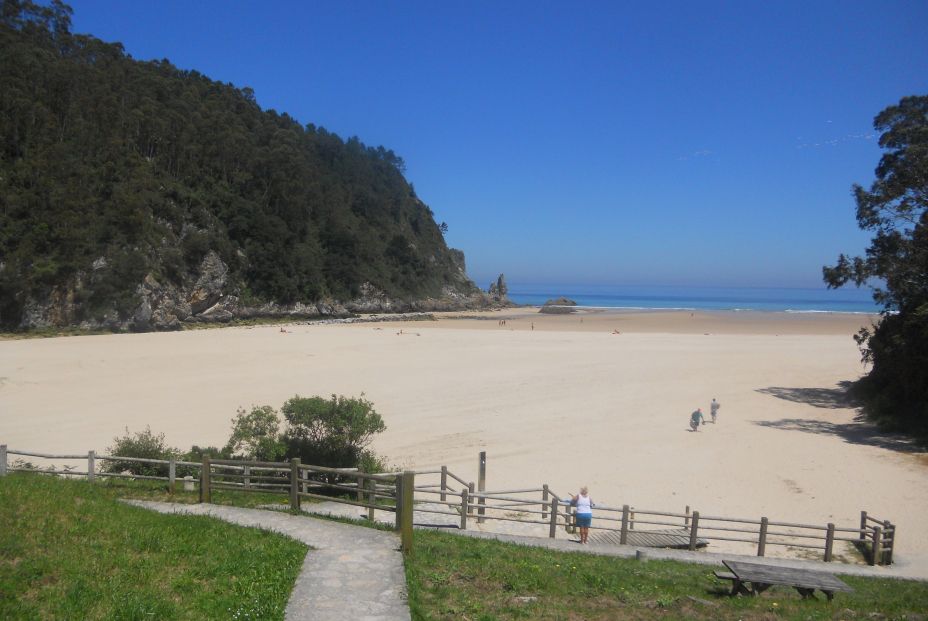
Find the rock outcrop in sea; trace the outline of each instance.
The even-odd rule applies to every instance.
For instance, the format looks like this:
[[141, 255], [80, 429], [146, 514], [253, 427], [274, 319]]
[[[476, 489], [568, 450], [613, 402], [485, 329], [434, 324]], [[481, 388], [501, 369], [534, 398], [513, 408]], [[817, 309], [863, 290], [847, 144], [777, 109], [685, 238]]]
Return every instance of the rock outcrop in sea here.
[[562, 296], [555, 299], [548, 299], [539, 311], [540, 313], [551, 314], [568, 314], [576, 312], [577, 303], [573, 300]]

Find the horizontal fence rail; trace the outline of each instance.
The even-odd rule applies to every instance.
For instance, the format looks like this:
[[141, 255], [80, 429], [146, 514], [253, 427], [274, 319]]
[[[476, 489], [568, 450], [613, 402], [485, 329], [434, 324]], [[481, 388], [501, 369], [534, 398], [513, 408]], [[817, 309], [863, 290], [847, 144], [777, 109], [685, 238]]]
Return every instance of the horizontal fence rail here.
[[[835, 542], [844, 542], [856, 545], [871, 564], [890, 564], [896, 529], [890, 522], [868, 516], [862, 519], [860, 528], [831, 524], [807, 524], [758, 518], [744, 518], [710, 515], [701, 516], [698, 511], [674, 512], [635, 508], [628, 505], [617, 506], [597, 505], [595, 509], [596, 518], [590, 530], [609, 535], [621, 544], [627, 544], [636, 532], [642, 534], [671, 531], [683, 542], [682, 547], [694, 550], [710, 542], [732, 542], [751, 545], [759, 556], [766, 556], [769, 547], [813, 551], [827, 562], [835, 561]], [[548, 537], [555, 538], [559, 528], [573, 533], [575, 526], [574, 509], [545, 485], [539, 488], [509, 489], [494, 491], [475, 491], [474, 485], [443, 468], [439, 470], [417, 470], [418, 479], [415, 491], [418, 512], [460, 517], [459, 528], [466, 529], [471, 520], [476, 519], [478, 524], [488, 521], [517, 522], [533, 525], [548, 525]], [[451, 480], [461, 483], [460, 490], [448, 485]], [[436, 484], [429, 478], [435, 475], [442, 477]]]
[[[302, 499], [332, 501], [367, 509], [366, 517], [373, 521], [377, 510], [393, 515], [405, 551], [411, 549], [413, 512], [448, 517], [449, 524], [465, 530], [472, 519], [481, 525], [487, 521], [514, 522], [545, 527], [549, 538], [556, 538], [559, 528], [571, 533], [576, 529], [575, 508], [547, 486], [489, 491], [485, 490], [485, 453], [481, 453], [477, 485], [453, 473], [445, 465], [439, 469], [382, 473], [362, 473], [356, 468], [334, 468], [303, 464], [297, 458], [286, 462], [249, 461], [203, 457], [201, 462], [100, 455], [91, 450], [84, 454], [54, 454], [16, 450], [0, 444], [0, 476], [21, 470], [62, 476], [126, 478], [167, 481], [173, 493], [179, 468], [190, 473], [183, 478], [186, 491], [198, 486], [201, 502], [210, 502], [212, 490], [267, 493], [289, 496], [291, 510], [299, 510]], [[758, 519], [703, 515], [687, 506], [684, 512], [641, 509], [625, 504], [619, 506], [595, 505], [596, 520], [590, 529], [607, 537], [609, 542], [625, 544], [649, 533], [668, 535], [682, 547], [694, 550], [715, 540], [753, 545], [758, 557], [766, 556], [767, 546], [813, 551], [827, 561], [834, 561], [835, 541], [853, 545], [873, 564], [892, 564], [897, 527], [888, 520], [877, 519], [862, 510], [858, 527], [773, 521], [764, 516]], [[96, 461], [164, 466], [168, 476], [98, 471]], [[9, 456], [81, 461], [86, 464], [86, 470], [42, 468], [16, 460], [10, 465]]]

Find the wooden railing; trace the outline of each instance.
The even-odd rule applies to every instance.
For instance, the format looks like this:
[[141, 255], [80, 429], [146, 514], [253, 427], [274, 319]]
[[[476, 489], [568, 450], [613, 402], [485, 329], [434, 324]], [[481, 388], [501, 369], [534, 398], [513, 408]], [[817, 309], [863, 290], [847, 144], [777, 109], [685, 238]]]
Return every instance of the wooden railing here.
[[[170, 459], [166, 460], [105, 455], [98, 455], [93, 451], [83, 454], [51, 454], [13, 450], [0, 444], [0, 476], [19, 471], [66, 476], [86, 476], [91, 483], [97, 478], [113, 477], [167, 481], [169, 490], [174, 491], [177, 465], [197, 469], [199, 473], [199, 501], [211, 503], [213, 490], [225, 490], [252, 493], [271, 493], [289, 495], [291, 510], [300, 510], [300, 499], [324, 499], [368, 508], [371, 520], [375, 509], [391, 511], [396, 514], [396, 528], [401, 534], [401, 549], [407, 553], [411, 550], [414, 485], [414, 473], [365, 474], [354, 468], [330, 468], [301, 464], [299, 459], [293, 459], [289, 462], [270, 462], [212, 459], [205, 454], [200, 463]], [[98, 472], [96, 466], [97, 460], [164, 465], [168, 466], [168, 476], [161, 476]], [[10, 465], [7, 458], [11, 455], [60, 460], [86, 460], [87, 469], [83, 471], [66, 468], [62, 470], [29, 466]], [[354, 500], [338, 496], [347, 492], [355, 495]], [[320, 494], [319, 491], [331, 491], [333, 495]], [[192, 482], [192, 477], [187, 477], [186, 483]]]
[[[698, 511], [673, 512], [636, 508], [629, 505], [616, 506], [596, 505], [593, 531], [613, 533], [620, 544], [627, 544], [635, 531], [674, 530], [685, 538], [685, 548], [695, 550], [701, 541], [731, 542], [748, 544], [758, 557], [766, 556], [769, 546], [812, 551], [826, 562], [835, 561], [835, 542], [846, 542], [865, 549], [870, 564], [891, 564], [895, 539], [895, 526], [888, 521], [877, 520], [862, 512], [860, 527], [838, 526], [833, 523], [817, 525], [772, 520], [767, 517], [756, 519], [703, 515]], [[573, 529], [574, 517], [567, 502], [545, 485], [535, 488], [476, 492], [473, 484], [443, 469], [416, 471], [419, 479], [416, 489], [416, 512], [453, 516], [459, 520], [458, 528], [467, 529], [469, 520], [476, 519], [478, 524], [490, 520], [507, 521], [546, 526], [548, 537], [555, 538], [558, 528]], [[427, 483], [428, 477], [439, 473], [442, 479], [436, 484]], [[448, 484], [449, 478], [461, 484], [458, 488]]]
[[[396, 529], [401, 531], [404, 551], [411, 549], [413, 512], [448, 515], [460, 529], [467, 529], [469, 520], [476, 519], [478, 524], [491, 520], [517, 522], [547, 527], [547, 536], [555, 539], [558, 528], [572, 529], [575, 520], [567, 503], [546, 484], [535, 488], [485, 491], [485, 472], [480, 471], [477, 485], [449, 471], [445, 465], [441, 469], [371, 474], [351, 469], [331, 468], [302, 464], [298, 458], [286, 463], [212, 459], [205, 455], [201, 463], [101, 455], [95, 453], [60, 455], [10, 450], [0, 444], [0, 477], [8, 472], [25, 470], [66, 476], [107, 477], [165, 480], [173, 493], [178, 466], [197, 471], [200, 478], [186, 477], [185, 488], [192, 490], [195, 482], [199, 484], [201, 502], [210, 502], [213, 489], [289, 495], [291, 509], [299, 511], [301, 499], [325, 500], [367, 508], [369, 519], [374, 520], [376, 509], [395, 513]], [[620, 544], [628, 544], [631, 532], [670, 528], [686, 538], [686, 547], [694, 551], [702, 540], [750, 544], [758, 556], [764, 557], [769, 545], [817, 552], [826, 563], [835, 560], [835, 542], [850, 542], [866, 555], [870, 564], [892, 564], [896, 526], [887, 520], [879, 520], [861, 511], [860, 527], [839, 527], [832, 523], [820, 525], [773, 521], [766, 517], [751, 519], [704, 515], [687, 507], [682, 513], [617, 506], [596, 505], [593, 530], [614, 533]], [[96, 471], [96, 460], [168, 465], [168, 476], [147, 476]], [[63, 460], [86, 460], [86, 471], [10, 467], [8, 455]], [[481, 454], [481, 467], [485, 466], [485, 455]], [[427, 482], [437, 474], [437, 483]]]
[[866, 511], [861, 511], [859, 539], [856, 543], [863, 553], [868, 555], [869, 564], [887, 565], [892, 564], [895, 539], [896, 526], [888, 520], [879, 520], [869, 516]]
[[[0, 476], [10, 472], [30, 472], [70, 476], [85, 476], [90, 482], [98, 478], [125, 478], [149, 480], [159, 480], [168, 482], [168, 489], [172, 494], [176, 487], [178, 467], [194, 470], [199, 469], [200, 463], [178, 460], [173, 458], [168, 460], [104, 455], [91, 450], [84, 454], [52, 454], [8, 449], [6, 445], [0, 445]], [[167, 474], [163, 476], [131, 474], [118, 472], [109, 472], [97, 470], [97, 461], [110, 461], [152, 464], [166, 466]], [[8, 455], [58, 460], [80, 460], [86, 463], [86, 470], [78, 470], [73, 467], [66, 467], [60, 470], [53, 468], [43, 468], [32, 465], [16, 465], [18, 462], [9, 463]], [[191, 475], [180, 477], [187, 490], [192, 491], [199, 480]]]

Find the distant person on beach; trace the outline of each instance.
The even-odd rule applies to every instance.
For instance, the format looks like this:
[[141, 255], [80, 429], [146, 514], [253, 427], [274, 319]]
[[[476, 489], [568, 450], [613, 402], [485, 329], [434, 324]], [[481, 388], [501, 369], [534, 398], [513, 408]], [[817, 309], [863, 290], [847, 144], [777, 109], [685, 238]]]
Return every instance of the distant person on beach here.
[[571, 494], [571, 506], [576, 507], [576, 524], [580, 531], [580, 544], [588, 544], [588, 536], [592, 518], [592, 510], [594, 503], [589, 495], [587, 486], [581, 486], [578, 496]]
[[720, 405], [717, 400], [713, 397], [710, 407], [710, 411], [712, 422], [716, 423], [718, 411], [720, 407]]
[[690, 425], [692, 431], [698, 431], [700, 423], [705, 424], [705, 420], [700, 407], [691, 414]]

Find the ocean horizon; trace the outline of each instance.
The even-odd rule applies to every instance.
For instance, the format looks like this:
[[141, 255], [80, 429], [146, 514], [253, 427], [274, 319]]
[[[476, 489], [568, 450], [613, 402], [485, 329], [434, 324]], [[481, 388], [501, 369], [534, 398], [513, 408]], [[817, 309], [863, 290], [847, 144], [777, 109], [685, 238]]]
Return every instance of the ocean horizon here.
[[635, 286], [521, 285], [512, 283], [508, 296], [514, 303], [539, 307], [549, 300], [564, 296], [576, 302], [579, 307], [632, 310], [674, 310], [751, 311], [797, 313], [839, 313], [870, 314], [879, 313], [882, 309], [872, 300], [870, 289], [780, 288], [747, 287]]

